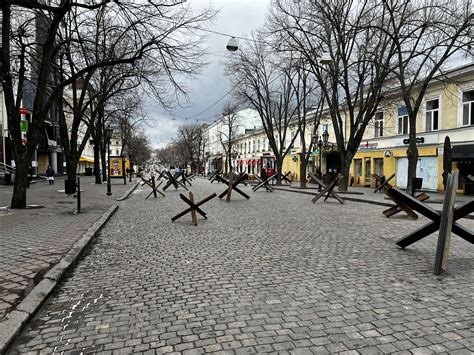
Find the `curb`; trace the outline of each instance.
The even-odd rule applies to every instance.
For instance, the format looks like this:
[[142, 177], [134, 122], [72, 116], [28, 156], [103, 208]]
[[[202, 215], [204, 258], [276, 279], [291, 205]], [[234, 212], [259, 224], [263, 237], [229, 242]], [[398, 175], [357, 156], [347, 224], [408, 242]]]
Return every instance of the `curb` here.
[[7, 317], [4, 321], [0, 322], [0, 354], [4, 354], [10, 344], [19, 333], [23, 327], [36, 313], [66, 273], [72, 270], [86, 248], [111, 217], [118, 209], [118, 205], [113, 205], [92, 225], [62, 258], [58, 263], [45, 274], [43, 278], [28, 294]]
[[[364, 203], [376, 205], [389, 207], [393, 207], [394, 205], [393, 203], [389, 203], [363, 199], [343, 196], [344, 200], [346, 200], [356, 202]], [[275, 187], [276, 190], [285, 191], [295, 193], [305, 194], [315, 196], [318, 194], [306, 191], [290, 190], [288, 189]], [[467, 219], [473, 219], [474, 221], [474, 215], [468, 215], [463, 218]], [[331, 195], [330, 198], [334, 198]]]
[[122, 201], [128, 198], [133, 191], [137, 188], [140, 182], [140, 180], [136, 181], [136, 182], [134, 186], [133, 186], [128, 190], [120, 197], [115, 200], [117, 201]]
[[[394, 205], [391, 203], [381, 202], [372, 200], [368, 200], [354, 197], [347, 197], [345, 194], [342, 199], [346, 200], [356, 202], [366, 203], [371, 204], [383, 206], [391, 207]], [[317, 193], [301, 190], [291, 190], [283, 188], [273, 187], [277, 190], [303, 194], [309, 195], [316, 196], [319, 194]], [[332, 198], [332, 196], [329, 197]]]

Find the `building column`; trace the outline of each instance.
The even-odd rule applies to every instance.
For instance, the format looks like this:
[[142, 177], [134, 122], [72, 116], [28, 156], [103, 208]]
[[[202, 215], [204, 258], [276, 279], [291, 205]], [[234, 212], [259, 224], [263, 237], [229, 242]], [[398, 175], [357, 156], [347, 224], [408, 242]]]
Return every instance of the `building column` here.
[[56, 151], [52, 151], [51, 153], [50, 151], [49, 161], [51, 166], [55, 172], [56, 173], [58, 173], [58, 166], [57, 153]]

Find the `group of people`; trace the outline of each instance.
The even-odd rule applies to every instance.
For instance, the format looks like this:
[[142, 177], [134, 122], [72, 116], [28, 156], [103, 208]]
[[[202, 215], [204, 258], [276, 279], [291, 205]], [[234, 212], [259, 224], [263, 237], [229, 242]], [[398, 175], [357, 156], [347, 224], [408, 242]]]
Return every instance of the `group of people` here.
[[[49, 164], [45, 174], [48, 181], [49, 185], [54, 185], [55, 170], [54, 170]], [[33, 174], [33, 169], [34, 168], [30, 167], [27, 174], [27, 188], [29, 188], [32, 180]]]

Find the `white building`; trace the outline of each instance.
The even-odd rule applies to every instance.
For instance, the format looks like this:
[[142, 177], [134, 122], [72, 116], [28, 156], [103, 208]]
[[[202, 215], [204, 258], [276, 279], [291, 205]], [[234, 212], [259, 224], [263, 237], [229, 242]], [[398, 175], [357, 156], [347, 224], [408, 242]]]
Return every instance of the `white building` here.
[[232, 134], [234, 143], [232, 149], [232, 157], [233, 162], [228, 163], [225, 154], [226, 150], [224, 146], [228, 141], [228, 126], [229, 118], [224, 116], [208, 126], [204, 134], [206, 142], [205, 153], [207, 159], [205, 166], [205, 173], [207, 174], [216, 170], [227, 171], [229, 164], [235, 164], [235, 160], [238, 152], [235, 138], [248, 134], [250, 132], [261, 128], [262, 124], [261, 119], [257, 111], [249, 108], [236, 112], [235, 122], [233, 124]]

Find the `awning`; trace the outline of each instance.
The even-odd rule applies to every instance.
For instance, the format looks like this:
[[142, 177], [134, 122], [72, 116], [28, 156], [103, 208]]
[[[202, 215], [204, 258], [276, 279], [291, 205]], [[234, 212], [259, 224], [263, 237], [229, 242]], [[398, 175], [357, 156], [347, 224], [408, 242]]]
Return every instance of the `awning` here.
[[256, 158], [255, 160], [253, 160], [252, 164], [255, 165], [259, 162], [258, 161]]
[[461, 160], [466, 159], [474, 159], [474, 144], [467, 144], [465, 145], [456, 145], [452, 147], [452, 157], [453, 161]]
[[85, 156], [81, 156], [79, 160], [81, 162], [87, 162], [94, 163], [94, 158]]

